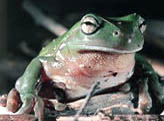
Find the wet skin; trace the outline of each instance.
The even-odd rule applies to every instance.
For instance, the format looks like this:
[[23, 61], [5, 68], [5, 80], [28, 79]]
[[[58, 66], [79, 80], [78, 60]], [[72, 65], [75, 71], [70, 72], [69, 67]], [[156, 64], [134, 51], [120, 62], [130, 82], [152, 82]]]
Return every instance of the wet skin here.
[[[146, 60], [135, 54], [142, 49], [144, 42], [143, 33], [145, 30], [144, 19], [140, 16], [135, 14], [131, 14], [123, 17], [109, 18], [105, 18], [98, 16], [94, 14], [87, 14], [78, 22], [67, 32], [63, 35], [59, 37], [55, 40], [51, 42], [45, 47], [41, 50], [37, 57], [34, 58], [27, 67], [24, 73], [17, 81], [15, 87], [20, 94], [21, 100], [23, 104], [17, 113], [19, 114], [26, 113], [30, 112], [33, 104], [33, 100], [35, 100], [35, 104], [34, 109], [36, 116], [39, 117], [39, 120], [43, 120], [43, 112], [44, 104], [42, 100], [43, 99], [38, 96], [38, 92], [36, 88], [36, 84], [39, 78], [42, 75], [41, 70], [43, 70], [47, 78], [55, 83], [58, 88], [64, 90], [65, 94], [68, 99], [74, 99], [86, 95], [92, 84], [96, 81], [100, 81], [99, 89], [108, 88], [113, 88], [118, 86], [123, 85], [128, 82], [134, 74], [137, 63], [141, 64], [141, 70], [143, 70], [143, 75], [135, 80], [140, 82], [138, 97], [138, 106], [132, 110], [141, 113], [145, 113], [149, 112], [152, 106], [152, 100], [148, 91], [150, 87], [153, 91], [154, 95], [156, 96], [160, 103], [163, 103], [163, 97], [164, 99], [162, 88], [159, 82], [156, 74], [153, 70], [150, 64], [148, 64]], [[125, 86], [122, 91], [126, 90]], [[47, 79], [39, 79], [44, 81]]]

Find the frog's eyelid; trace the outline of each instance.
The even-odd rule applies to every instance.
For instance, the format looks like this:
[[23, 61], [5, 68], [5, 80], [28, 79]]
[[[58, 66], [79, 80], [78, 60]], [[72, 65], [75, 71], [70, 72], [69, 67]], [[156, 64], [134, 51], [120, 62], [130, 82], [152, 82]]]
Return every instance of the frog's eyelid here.
[[92, 16], [87, 16], [81, 19], [81, 24], [87, 23], [85, 24], [89, 23], [87, 24], [92, 24], [96, 26], [97, 27], [101, 26], [100, 25], [99, 21], [94, 17]]
[[96, 32], [100, 26], [100, 24], [99, 24], [97, 19], [95, 17], [91, 16], [87, 16], [84, 18], [82, 18], [81, 23], [81, 30], [84, 34], [88, 35], [92, 34]]
[[85, 23], [81, 24], [81, 29], [82, 33], [86, 34], [87, 35], [94, 34], [92, 33], [96, 32], [98, 27], [93, 24], [90, 24]]
[[94, 23], [90, 21], [86, 21], [86, 22], [81, 23], [81, 25], [84, 24], [88, 25], [92, 25], [96, 27], [98, 27], [100, 26], [96, 23]]

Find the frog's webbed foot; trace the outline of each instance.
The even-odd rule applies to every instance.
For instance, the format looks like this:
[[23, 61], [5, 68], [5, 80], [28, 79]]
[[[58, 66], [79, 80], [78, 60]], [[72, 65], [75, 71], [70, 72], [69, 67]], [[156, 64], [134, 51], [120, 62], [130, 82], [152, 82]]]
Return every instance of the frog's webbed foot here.
[[21, 100], [19, 94], [19, 93], [14, 87], [13, 90], [12, 88], [8, 94], [7, 98], [7, 102], [6, 106], [8, 110], [9, 111], [15, 113], [17, 111], [21, 104]]
[[[29, 113], [31, 112], [34, 104], [34, 95], [30, 94], [23, 94], [19, 95], [19, 93], [15, 88], [11, 90], [8, 95], [7, 102], [7, 106], [6, 106], [8, 110], [16, 114], [20, 114]], [[18, 111], [18, 109], [20, 105], [20, 104], [22, 100], [22, 105]]]
[[44, 103], [43, 99], [42, 99], [39, 97], [37, 97], [36, 102], [34, 107], [35, 117], [36, 117], [40, 120], [38, 121], [43, 121], [44, 119]]
[[152, 100], [148, 91], [148, 78], [144, 78], [141, 82], [139, 86], [139, 94], [138, 107], [135, 109], [133, 111], [140, 114], [144, 114], [149, 112], [152, 107]]
[[19, 95], [21, 96], [22, 103], [23, 103], [21, 107], [16, 113], [17, 114], [25, 114], [30, 113], [33, 109], [34, 106], [34, 110], [35, 116], [40, 120], [38, 121], [43, 121], [44, 117], [44, 103], [42, 99], [38, 96], [36, 96], [32, 94], [28, 93], [30, 94], [23, 94]]
[[21, 97], [22, 103], [23, 103], [21, 107], [16, 113], [16, 114], [20, 114], [29, 113], [31, 112], [33, 107], [35, 97], [34, 99], [34, 95], [30, 94], [22, 94], [20, 95]]

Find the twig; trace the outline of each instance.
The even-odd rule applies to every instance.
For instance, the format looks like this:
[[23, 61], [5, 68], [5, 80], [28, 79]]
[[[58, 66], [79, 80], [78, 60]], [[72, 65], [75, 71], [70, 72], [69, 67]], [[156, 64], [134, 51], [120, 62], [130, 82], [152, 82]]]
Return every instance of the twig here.
[[33, 5], [29, 0], [25, 0], [23, 3], [23, 8], [33, 17], [37, 24], [38, 24], [44, 27], [54, 34], [58, 36], [62, 35], [63, 34], [67, 31], [67, 28], [66, 28], [60, 24], [53, 20], [49, 17], [43, 14], [40, 9]]
[[95, 82], [92, 86], [87, 95], [85, 99], [85, 101], [82, 106], [81, 106], [79, 110], [76, 114], [73, 121], [78, 121], [78, 119], [80, 115], [83, 111], [87, 105], [92, 96], [94, 95], [95, 91], [99, 84], [99, 82]]

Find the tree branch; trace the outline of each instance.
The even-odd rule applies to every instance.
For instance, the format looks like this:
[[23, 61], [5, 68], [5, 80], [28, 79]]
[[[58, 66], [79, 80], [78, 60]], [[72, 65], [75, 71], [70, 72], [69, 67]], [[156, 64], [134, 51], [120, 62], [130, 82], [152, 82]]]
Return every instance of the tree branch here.
[[34, 19], [36, 23], [42, 26], [48, 30], [52, 33], [58, 36], [62, 35], [63, 34], [67, 31], [67, 28], [66, 28], [62, 25], [58, 23], [42, 13], [40, 9], [33, 5], [29, 0], [25, 0], [23, 3], [23, 7]]
[[99, 84], [99, 82], [95, 82], [92, 86], [88, 94], [85, 99], [85, 101], [82, 106], [81, 106], [79, 110], [76, 114], [73, 121], [78, 121], [78, 119], [80, 115], [83, 111], [87, 105], [92, 96], [94, 95], [95, 91]]

